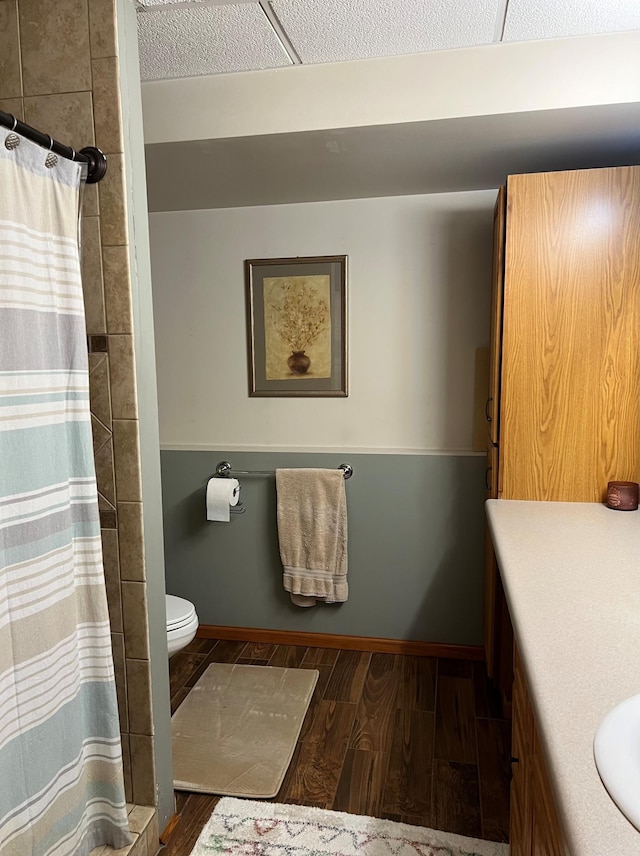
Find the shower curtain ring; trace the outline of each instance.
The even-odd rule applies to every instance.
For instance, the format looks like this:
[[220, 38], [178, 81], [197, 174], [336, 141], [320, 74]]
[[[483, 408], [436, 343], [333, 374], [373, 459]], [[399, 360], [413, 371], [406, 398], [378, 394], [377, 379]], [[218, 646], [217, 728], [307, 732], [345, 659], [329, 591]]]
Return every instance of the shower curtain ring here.
[[58, 158], [56, 154], [54, 154], [52, 150], [53, 148], [54, 142], [53, 138], [49, 135], [48, 135], [50, 143], [49, 150], [45, 162], [45, 167], [50, 169], [56, 166], [58, 162]]
[[13, 125], [11, 129], [12, 133], [16, 129], [18, 122], [18, 120], [16, 116], [13, 116]]

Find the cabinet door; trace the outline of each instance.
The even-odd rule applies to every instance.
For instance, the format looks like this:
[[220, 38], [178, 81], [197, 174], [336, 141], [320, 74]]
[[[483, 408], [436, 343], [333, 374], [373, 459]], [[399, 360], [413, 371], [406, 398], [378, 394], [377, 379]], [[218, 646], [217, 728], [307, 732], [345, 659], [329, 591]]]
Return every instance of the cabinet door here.
[[609, 479], [640, 480], [640, 220], [640, 166], [510, 176], [507, 185], [507, 201], [500, 424], [502, 499], [601, 502]]
[[512, 778], [510, 794], [510, 856], [530, 856], [531, 851], [532, 812], [530, 786], [531, 775], [530, 771], [533, 736], [533, 716], [523, 674], [516, 657], [513, 694], [512, 739]]
[[532, 815], [531, 852], [532, 856], [566, 856], [567, 851], [565, 847], [552, 792], [541, 747], [538, 741], [537, 735], [534, 729], [534, 740], [531, 770], [531, 809]]

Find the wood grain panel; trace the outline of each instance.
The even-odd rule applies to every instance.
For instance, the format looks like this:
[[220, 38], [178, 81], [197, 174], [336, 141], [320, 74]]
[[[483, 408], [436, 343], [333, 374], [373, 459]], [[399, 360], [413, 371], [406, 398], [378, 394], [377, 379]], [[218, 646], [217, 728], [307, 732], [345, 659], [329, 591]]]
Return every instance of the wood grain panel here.
[[278, 645], [274, 653], [269, 660], [269, 666], [285, 668], [299, 668], [306, 655], [307, 648], [298, 646], [294, 646]]
[[164, 856], [182, 856], [191, 852], [203, 827], [211, 815], [219, 798], [208, 795], [190, 794], [182, 807], [178, 824], [176, 825], [166, 846], [161, 851]]
[[463, 763], [476, 763], [477, 758], [473, 683], [471, 678], [458, 678], [439, 675], [437, 689], [434, 757], [446, 760]]
[[399, 682], [402, 674], [402, 664], [395, 655], [385, 654], [372, 654], [371, 659], [358, 708], [349, 748], [377, 752], [384, 751], [390, 747], [393, 726], [395, 719], [396, 700]]
[[473, 663], [474, 703], [476, 717], [487, 718], [502, 718], [502, 713], [499, 693], [488, 677], [483, 663]]
[[206, 655], [199, 668], [189, 676], [188, 680], [185, 681], [185, 685], [191, 687], [196, 683], [211, 663], [236, 663], [242, 654], [246, 644], [241, 641], [236, 641], [220, 640], [210, 653]]
[[481, 818], [478, 783], [478, 771], [475, 765], [458, 763], [437, 759], [434, 763], [434, 785], [433, 824], [435, 828], [477, 838], [481, 838]]
[[531, 772], [532, 841], [531, 856], [567, 856], [570, 852], [566, 846], [560, 824], [541, 746], [534, 730], [534, 742]]
[[304, 665], [327, 665], [334, 666], [340, 651], [336, 649], [315, 648], [307, 648], [303, 661]]
[[433, 751], [434, 713], [419, 711], [397, 710], [396, 715], [392, 746], [390, 754], [383, 803], [383, 812], [398, 815], [414, 815], [424, 817], [431, 817], [431, 778]]
[[348, 651], [341, 651], [335, 663], [331, 677], [324, 694], [324, 699], [347, 702], [358, 702], [360, 698], [368, 670], [372, 654], [367, 653]]
[[510, 834], [511, 850], [515, 856], [530, 856], [531, 850], [532, 820], [530, 785], [530, 776], [531, 754], [533, 750], [533, 715], [529, 700], [526, 684], [516, 645], [514, 648], [514, 675], [512, 737], [512, 779], [510, 791]]
[[348, 745], [349, 738], [355, 717], [356, 705], [347, 703], [331, 701], [322, 701], [319, 705], [309, 733], [305, 741], [299, 744], [299, 752], [296, 769], [293, 770], [287, 789], [281, 793], [284, 802], [324, 808], [331, 806], [335, 797]]
[[331, 808], [336, 811], [341, 811], [370, 816], [379, 816], [381, 811], [388, 759], [388, 754], [384, 753], [349, 749], [346, 755], [336, 794]]
[[437, 662], [437, 671], [438, 679], [443, 676], [459, 678], [467, 678], [471, 679], [473, 676], [473, 667], [471, 661], [457, 660], [452, 660], [444, 658], [439, 658]]
[[169, 660], [170, 694], [173, 696], [179, 689], [183, 687], [193, 674], [197, 672], [206, 658], [205, 654], [194, 653], [190, 650], [183, 650], [173, 655]]
[[501, 720], [477, 719], [476, 726], [478, 749], [478, 766], [480, 790], [480, 800], [482, 811], [482, 837], [489, 840], [505, 842], [509, 840], [509, 794], [511, 775], [510, 763], [511, 753], [511, 723]]
[[170, 701], [171, 716], [173, 715], [184, 700], [187, 696], [191, 688], [191, 687], [182, 686], [180, 689], [171, 694]]
[[275, 652], [277, 647], [275, 644], [263, 642], [250, 642], [245, 645], [242, 651], [239, 659], [262, 660], [268, 662]]
[[436, 674], [437, 660], [433, 658], [406, 656], [402, 658], [402, 679], [397, 696], [397, 707], [412, 710], [435, 711]]
[[609, 479], [640, 479], [640, 187], [640, 166], [512, 176], [508, 179], [500, 437], [501, 453], [502, 497], [512, 499], [602, 502]]
[[325, 665], [313, 664], [308, 665], [303, 662], [300, 668], [318, 670], [319, 676], [303, 724], [301, 732], [298, 738], [299, 742], [305, 741], [311, 731], [313, 723], [318, 712], [319, 706], [323, 700], [324, 692], [330, 679], [333, 667]]

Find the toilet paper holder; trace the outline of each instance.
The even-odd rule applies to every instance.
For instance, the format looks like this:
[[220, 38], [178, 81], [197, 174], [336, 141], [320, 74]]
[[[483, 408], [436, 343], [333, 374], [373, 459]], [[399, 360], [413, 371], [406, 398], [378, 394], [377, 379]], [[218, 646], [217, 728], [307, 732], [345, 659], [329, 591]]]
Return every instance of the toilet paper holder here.
[[[240, 498], [238, 502], [235, 506], [231, 506], [229, 510], [231, 514], [244, 514], [246, 511], [246, 507]], [[223, 478], [230, 478], [234, 477], [229, 473], [231, 472], [220, 469], [220, 465], [217, 465], [215, 473], [210, 477]], [[240, 492], [242, 488], [242, 484], [238, 484], [238, 492]]]

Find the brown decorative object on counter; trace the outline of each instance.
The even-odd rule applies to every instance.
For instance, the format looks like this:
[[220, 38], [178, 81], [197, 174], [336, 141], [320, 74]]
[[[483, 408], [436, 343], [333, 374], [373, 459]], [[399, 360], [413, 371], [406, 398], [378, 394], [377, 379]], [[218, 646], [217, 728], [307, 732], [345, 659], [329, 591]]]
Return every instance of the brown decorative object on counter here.
[[612, 481], [608, 483], [607, 492], [607, 507], [616, 510], [637, 510], [639, 499], [639, 487], [638, 483], [627, 481]]

